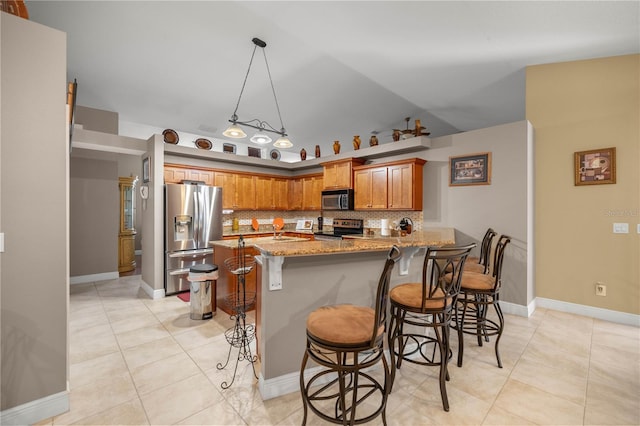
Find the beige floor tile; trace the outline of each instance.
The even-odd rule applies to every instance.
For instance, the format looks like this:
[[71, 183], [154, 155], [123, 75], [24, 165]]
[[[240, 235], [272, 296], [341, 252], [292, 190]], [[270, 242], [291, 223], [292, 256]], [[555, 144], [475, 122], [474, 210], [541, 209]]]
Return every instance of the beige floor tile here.
[[70, 315], [69, 324], [69, 332], [72, 334], [96, 326], [105, 325], [109, 325], [109, 320], [101, 304], [100, 306], [95, 308], [85, 309], [81, 311], [78, 311]]
[[149, 423], [139, 398], [136, 398], [94, 415], [80, 420], [73, 424], [78, 425], [148, 425]]
[[129, 370], [133, 371], [139, 367], [183, 352], [182, 348], [177, 343], [172, 337], [167, 337], [121, 350]]
[[211, 320], [192, 320], [190, 317], [190, 310], [185, 308], [183, 309], [177, 309], [170, 311], [156, 314], [157, 318], [161, 321], [162, 325], [173, 335], [193, 330], [196, 328], [206, 326], [212, 327]]
[[208, 343], [186, 351], [196, 364], [204, 371], [205, 371], [215, 368], [219, 364], [224, 364], [228, 357], [231, 348], [231, 356], [235, 358], [237, 355], [237, 350], [229, 345], [223, 335], [220, 335]]
[[137, 303], [129, 306], [125, 309], [111, 309], [112, 306], [106, 305], [105, 310], [110, 322], [115, 323], [122, 321], [129, 321], [134, 323], [138, 318], [148, 316], [152, 316], [152, 314], [149, 310], [145, 305], [141, 303]]
[[189, 308], [188, 304], [177, 298], [177, 296], [168, 296], [161, 299], [153, 299], [141, 300], [152, 312], [157, 313], [174, 310], [175, 309], [180, 309]]
[[136, 315], [118, 320], [111, 319], [111, 326], [114, 334], [118, 335], [127, 332], [139, 329], [144, 329], [154, 325], [159, 324], [159, 322], [155, 315], [145, 308], [145, 311], [137, 313]]
[[128, 372], [100, 378], [86, 385], [71, 389], [70, 394], [70, 411], [54, 418], [54, 425], [65, 424], [71, 424], [87, 417], [92, 416], [106, 410], [136, 398], [137, 394], [131, 378], [130, 374]]
[[207, 379], [202, 373], [158, 389], [147, 394], [141, 395], [142, 403], [149, 420], [150, 424], [157, 425], [175, 424], [184, 420], [200, 412], [206, 408], [218, 404], [223, 403], [224, 399], [221, 394]]
[[613, 334], [618, 336], [622, 336], [636, 340], [640, 340], [640, 328], [633, 326], [624, 324], [620, 324], [602, 320], [596, 319], [595, 318], [593, 332], [594, 330], [594, 337], [603, 334]]
[[509, 370], [501, 369], [496, 366], [491, 366], [471, 360], [467, 359], [461, 368], [455, 367], [450, 367], [450, 380], [447, 384], [447, 386], [456, 388], [468, 394], [492, 404], [502, 388], [506, 382], [509, 375]]
[[[594, 342], [591, 352], [591, 361], [594, 362], [613, 365], [625, 365], [629, 370], [630, 374], [636, 374], [640, 372], [640, 350], [627, 350], [628, 348], [624, 348], [612, 342], [610, 346], [604, 346], [598, 342]], [[619, 341], [626, 341], [626, 337], [621, 337]]]
[[447, 393], [449, 401], [450, 411], [448, 412], [444, 411], [439, 388], [439, 384], [437, 380], [433, 380], [430, 384], [427, 380], [413, 395], [412, 399], [408, 401], [407, 406], [412, 408], [422, 423], [416, 424], [436, 424], [475, 425], [480, 424], [485, 417], [491, 407], [491, 403], [475, 397], [452, 386], [447, 386]]
[[589, 353], [576, 354], [564, 352], [554, 347], [539, 343], [532, 343], [526, 348], [521, 357], [523, 360], [534, 361], [546, 365], [552, 365], [556, 368], [577, 374], [586, 374], [589, 368], [590, 357]]
[[202, 374], [202, 372], [184, 351], [177, 354], [143, 365], [131, 370], [131, 374], [136, 387], [140, 395], [148, 393], [157, 389], [180, 381], [193, 376]]
[[508, 381], [494, 404], [497, 407], [507, 411], [528, 421], [539, 424], [548, 425], [577, 425], [582, 424], [584, 412], [583, 406], [561, 398], [532, 386], [510, 379]]
[[201, 326], [196, 327], [190, 330], [174, 335], [175, 340], [186, 350], [189, 350], [216, 341], [224, 334], [224, 330], [216, 323], [208, 320], [207, 323]]
[[118, 344], [115, 337], [111, 332], [109, 326], [109, 332], [95, 335], [96, 336], [88, 336], [80, 337], [78, 333], [70, 337], [69, 360], [70, 364], [74, 364], [120, 351]]
[[221, 401], [212, 405], [197, 413], [177, 423], [180, 425], [220, 425], [241, 426], [248, 425], [237, 412], [225, 401]]
[[70, 364], [70, 388], [73, 389], [93, 383], [98, 380], [114, 375], [128, 373], [129, 371], [120, 351], [118, 351], [106, 355], [94, 358], [78, 363]]
[[584, 424], [589, 425], [640, 425], [640, 400], [638, 397], [638, 393], [627, 395], [627, 397], [614, 397], [609, 393], [610, 387], [601, 387], [590, 383], [587, 398], [585, 413]]
[[513, 370], [511, 374], [510, 378], [534, 387], [580, 405], [584, 406], [587, 386], [587, 375], [568, 371], [557, 368], [552, 364], [543, 364], [525, 359], [521, 359]]
[[118, 343], [122, 349], [130, 348], [142, 344], [165, 338], [171, 336], [161, 324], [155, 324], [147, 327], [126, 332], [116, 335]]
[[482, 424], [482, 425], [493, 426], [503, 426], [526, 425], [534, 425], [537, 423], [530, 422], [507, 411], [495, 406], [493, 406], [487, 415]]
[[589, 354], [591, 347], [591, 334], [581, 333], [570, 333], [560, 332], [552, 327], [543, 328], [542, 326], [537, 329], [535, 334], [531, 339], [528, 346], [536, 345], [544, 346], [547, 351], [559, 352], [580, 355], [584, 356]]

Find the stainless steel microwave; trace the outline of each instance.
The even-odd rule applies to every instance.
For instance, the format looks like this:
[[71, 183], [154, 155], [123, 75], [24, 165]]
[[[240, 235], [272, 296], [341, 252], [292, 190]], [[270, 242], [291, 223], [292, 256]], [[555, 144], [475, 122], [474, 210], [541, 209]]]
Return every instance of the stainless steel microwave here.
[[322, 191], [321, 200], [321, 204], [322, 210], [354, 210], [354, 194], [353, 189], [341, 189], [339, 190], [330, 190]]

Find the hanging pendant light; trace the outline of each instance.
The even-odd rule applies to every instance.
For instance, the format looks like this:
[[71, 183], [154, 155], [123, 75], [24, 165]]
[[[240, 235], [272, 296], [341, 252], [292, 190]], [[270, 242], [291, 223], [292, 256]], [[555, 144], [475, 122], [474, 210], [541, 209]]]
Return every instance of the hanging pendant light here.
[[[272, 138], [268, 136], [265, 132], [274, 133], [280, 136], [273, 145], [279, 148], [290, 148], [294, 145], [289, 139], [283, 124], [279, 107], [272, 79], [265, 52], [266, 43], [258, 38], [253, 38], [254, 48], [235, 109], [229, 122], [232, 123], [223, 133], [224, 136], [232, 138], [244, 138], [248, 135], [242, 130], [241, 126], [246, 127], [251, 127], [259, 131], [249, 139], [256, 144], [266, 144], [271, 142]], [[280, 123], [280, 130], [278, 130], [265, 121], [255, 119], [244, 121], [240, 121], [237, 115], [237, 112], [252, 64], [255, 52], [258, 47], [262, 48], [263, 53], [268, 74]]]

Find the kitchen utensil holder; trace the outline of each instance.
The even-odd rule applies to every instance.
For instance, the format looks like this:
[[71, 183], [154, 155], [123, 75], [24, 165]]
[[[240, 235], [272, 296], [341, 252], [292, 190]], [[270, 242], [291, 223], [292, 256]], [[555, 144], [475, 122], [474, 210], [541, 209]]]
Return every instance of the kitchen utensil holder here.
[[236, 278], [236, 291], [225, 298], [226, 303], [233, 313], [230, 318], [235, 321], [235, 325], [225, 331], [225, 337], [230, 346], [226, 362], [216, 364], [219, 370], [225, 369], [229, 364], [233, 348], [238, 349], [233, 375], [230, 382], [223, 381], [221, 387], [226, 390], [234, 383], [239, 361], [250, 361], [254, 376], [257, 380], [255, 368], [257, 356], [252, 354], [250, 345], [255, 339], [255, 325], [246, 323], [246, 311], [252, 308], [256, 302], [256, 292], [246, 292], [246, 275], [252, 271], [256, 264], [254, 256], [245, 254], [245, 242], [241, 235], [238, 241], [237, 255], [224, 261], [225, 266]]

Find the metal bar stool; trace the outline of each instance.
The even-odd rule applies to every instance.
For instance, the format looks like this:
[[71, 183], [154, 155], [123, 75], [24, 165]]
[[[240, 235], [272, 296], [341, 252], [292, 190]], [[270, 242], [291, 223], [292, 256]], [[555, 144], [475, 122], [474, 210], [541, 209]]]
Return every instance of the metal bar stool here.
[[[478, 346], [483, 346], [483, 336], [487, 343], [490, 336], [497, 336], [495, 344], [495, 351], [498, 367], [502, 369], [502, 363], [499, 351], [499, 343], [504, 327], [504, 317], [499, 304], [499, 294], [501, 286], [501, 278], [505, 249], [511, 238], [506, 235], [501, 235], [496, 245], [493, 257], [493, 269], [487, 273], [481, 273], [464, 270], [461, 278], [460, 293], [457, 302], [454, 324], [451, 326], [458, 331], [458, 360], [457, 365], [461, 368], [463, 361], [464, 344], [463, 334], [471, 334], [477, 336]], [[497, 316], [497, 322], [486, 317], [490, 306], [494, 306]]]
[[[303, 401], [304, 413], [302, 424], [306, 424], [308, 407], [321, 418], [332, 423], [347, 425], [361, 424], [369, 421], [381, 414], [383, 422], [386, 426], [386, 405], [390, 387], [390, 371], [384, 352], [384, 336], [386, 325], [388, 292], [391, 272], [400, 255], [399, 249], [395, 245], [388, 254], [376, 291], [375, 308], [345, 304], [341, 305], [323, 306], [310, 313], [307, 319], [307, 341], [300, 372], [300, 387]], [[384, 369], [384, 382], [379, 381], [368, 371], [363, 371], [381, 361]], [[305, 369], [309, 359], [320, 365], [321, 371], [316, 373], [305, 383]], [[370, 409], [368, 404], [363, 415], [359, 417], [357, 412], [361, 403], [367, 400], [375, 404], [376, 409]]]
[[400, 368], [403, 361], [429, 366], [440, 366], [439, 380], [440, 390], [444, 411], [450, 411], [446, 390], [446, 382], [449, 378], [447, 366], [451, 353], [449, 345], [449, 329], [457, 295], [460, 287], [460, 279], [468, 254], [477, 245], [473, 243], [466, 246], [428, 247], [423, 262], [422, 282], [400, 284], [390, 291], [391, 314], [388, 338], [388, 343], [392, 364], [391, 384], [395, 380], [396, 368]]

